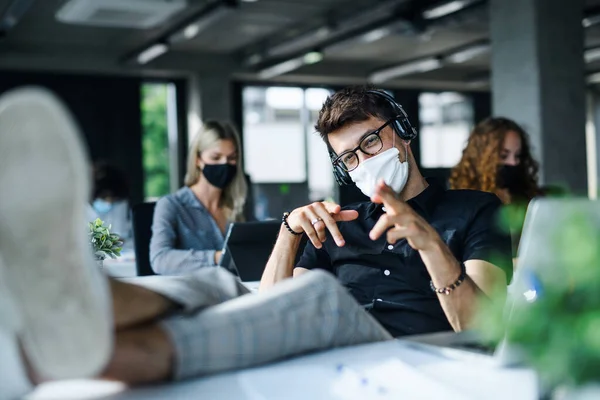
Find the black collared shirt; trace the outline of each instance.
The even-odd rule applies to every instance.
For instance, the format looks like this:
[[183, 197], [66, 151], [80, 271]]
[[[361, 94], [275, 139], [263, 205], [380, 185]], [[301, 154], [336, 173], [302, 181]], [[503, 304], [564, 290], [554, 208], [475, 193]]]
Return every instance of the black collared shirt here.
[[[335, 274], [360, 304], [364, 306], [394, 336], [425, 333], [452, 329], [436, 295], [430, 288], [430, 276], [418, 252], [411, 248], [405, 240], [398, 241], [395, 245], [388, 244], [384, 235], [374, 242], [367, 236], [384, 211], [382, 206], [367, 201], [344, 207], [358, 211], [359, 216], [356, 220], [337, 224], [346, 242], [344, 247], [338, 247], [330, 237], [323, 244], [322, 249], [316, 249], [309, 241], [297, 266], [308, 269], [321, 268]], [[504, 268], [508, 282], [512, 277], [510, 237], [499, 230], [496, 222], [501, 202], [495, 195], [471, 190], [446, 190], [437, 184], [430, 182], [429, 186], [420, 194], [407, 202], [418, 213], [435, 228], [459, 262], [475, 259], [489, 261]]]

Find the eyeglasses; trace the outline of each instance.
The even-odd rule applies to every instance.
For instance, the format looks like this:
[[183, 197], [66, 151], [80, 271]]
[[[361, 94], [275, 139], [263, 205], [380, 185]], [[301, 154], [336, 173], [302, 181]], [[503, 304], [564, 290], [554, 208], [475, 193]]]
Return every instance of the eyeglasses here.
[[389, 120], [379, 128], [366, 136], [362, 138], [357, 147], [351, 150], [347, 150], [341, 154], [333, 161], [333, 165], [339, 166], [348, 172], [349, 172], [357, 168], [359, 164], [359, 158], [357, 152], [359, 150], [367, 155], [375, 155], [383, 149], [383, 142], [380, 136], [382, 130], [398, 118], [394, 118]]

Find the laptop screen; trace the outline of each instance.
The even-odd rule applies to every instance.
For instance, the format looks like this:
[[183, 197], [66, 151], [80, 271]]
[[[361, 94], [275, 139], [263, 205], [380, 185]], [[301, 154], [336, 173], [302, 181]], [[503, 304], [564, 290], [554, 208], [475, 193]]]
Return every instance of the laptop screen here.
[[242, 281], [246, 282], [259, 281], [270, 256], [278, 234], [281, 224], [279, 220], [269, 221], [238, 223], [232, 223], [226, 237], [221, 261], [219, 265], [239, 276]]

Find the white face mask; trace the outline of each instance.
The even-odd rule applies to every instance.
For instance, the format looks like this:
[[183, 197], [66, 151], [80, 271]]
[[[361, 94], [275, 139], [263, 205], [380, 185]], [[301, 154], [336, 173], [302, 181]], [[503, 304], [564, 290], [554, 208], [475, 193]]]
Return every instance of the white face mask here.
[[361, 162], [355, 170], [349, 172], [350, 176], [358, 188], [369, 198], [374, 194], [375, 188], [379, 180], [383, 179], [396, 193], [400, 193], [403, 189], [408, 179], [408, 156], [405, 162], [400, 162], [399, 157], [399, 150], [395, 147], [393, 147], [375, 156], [369, 158]]

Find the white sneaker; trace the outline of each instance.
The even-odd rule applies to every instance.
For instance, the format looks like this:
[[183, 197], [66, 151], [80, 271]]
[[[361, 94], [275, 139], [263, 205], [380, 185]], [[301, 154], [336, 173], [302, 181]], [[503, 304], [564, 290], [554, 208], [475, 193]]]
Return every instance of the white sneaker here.
[[[38, 88], [24, 88], [11, 91], [0, 97], [0, 330], [18, 340], [31, 366], [41, 378], [50, 379], [90, 377], [99, 373], [109, 360], [112, 348], [112, 319], [108, 281], [94, 263], [88, 242], [85, 209], [89, 195], [89, 163], [82, 145], [79, 132], [70, 114], [58, 99], [48, 91]], [[0, 354], [4, 355], [10, 340], [0, 344]]]

